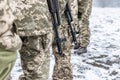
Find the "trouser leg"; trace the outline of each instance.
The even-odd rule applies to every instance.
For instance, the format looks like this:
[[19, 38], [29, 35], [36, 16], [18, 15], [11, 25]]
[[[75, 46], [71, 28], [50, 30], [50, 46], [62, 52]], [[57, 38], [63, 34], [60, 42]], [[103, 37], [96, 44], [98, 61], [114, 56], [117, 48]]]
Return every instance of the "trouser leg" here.
[[29, 37], [28, 39], [26, 38], [23, 39], [23, 46], [20, 52], [21, 54], [21, 59], [23, 71], [25, 76], [24, 78], [20, 78], [20, 80], [48, 80], [49, 74], [50, 59], [50, 55], [49, 51], [50, 52], [48, 48], [47, 50], [48, 46], [49, 42], [50, 44], [48, 36], [51, 34], [47, 34], [49, 35], [43, 35], [39, 37]]
[[65, 39], [67, 40], [62, 42], [63, 54], [65, 55], [61, 56], [60, 56], [57, 49], [57, 45], [53, 43], [53, 51], [55, 58], [55, 64], [53, 74], [53, 80], [72, 80], [73, 79], [72, 74], [72, 69], [70, 61], [71, 55], [71, 50], [72, 46], [71, 45], [70, 38], [68, 36], [67, 30], [65, 25], [65, 28], [62, 28], [61, 31], [60, 36], [63, 38], [67, 38]]

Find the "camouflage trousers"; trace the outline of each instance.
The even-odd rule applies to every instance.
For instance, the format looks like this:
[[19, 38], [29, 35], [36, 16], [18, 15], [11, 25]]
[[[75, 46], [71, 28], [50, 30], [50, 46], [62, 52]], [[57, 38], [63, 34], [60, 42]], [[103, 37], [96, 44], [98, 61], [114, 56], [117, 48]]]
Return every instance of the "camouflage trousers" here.
[[71, 2], [71, 11], [73, 18], [74, 23], [73, 21], [74, 25], [75, 23], [75, 27], [76, 31], [80, 32], [79, 33], [77, 38], [79, 42], [81, 47], [87, 47], [89, 45], [90, 41], [90, 33], [89, 22], [89, 18], [91, 13], [92, 5], [92, 0], [70, 0]]
[[18, 79], [23, 80], [48, 80], [49, 74], [50, 58], [50, 53], [49, 48], [51, 44], [51, 42], [50, 38], [52, 38], [51, 34], [49, 33], [50, 34], [40, 35], [42, 36], [28, 37], [22, 37], [23, 45], [23, 46], [20, 52], [21, 54], [21, 61], [24, 74], [24, 77], [21, 77]]
[[90, 41], [90, 30], [87, 24], [88, 24], [88, 23], [85, 25], [80, 27], [80, 29], [78, 37], [77, 36], [79, 43], [80, 41], [80, 46], [83, 47], [87, 47], [89, 45]]
[[17, 54], [17, 52], [7, 51], [9, 50], [0, 49], [0, 80], [8, 80], [10, 75], [11, 70], [13, 67], [16, 60]]
[[62, 28], [60, 30], [60, 37], [63, 38], [67, 38], [65, 39], [67, 40], [62, 42], [63, 54], [65, 55], [61, 56], [60, 56], [56, 47], [56, 44], [53, 44], [53, 51], [55, 58], [55, 64], [53, 74], [53, 80], [72, 80], [73, 79], [72, 74], [72, 69], [70, 61], [71, 56], [71, 52], [72, 46], [70, 41], [70, 37], [68, 35], [67, 30], [67, 26], [62, 26]]
[[78, 0], [78, 12], [79, 12], [78, 16], [79, 28], [79, 32], [80, 32], [78, 36], [79, 36], [79, 41], [81, 45], [81, 47], [87, 47], [90, 42], [90, 33], [89, 22], [89, 18], [91, 13], [92, 5], [92, 0]]

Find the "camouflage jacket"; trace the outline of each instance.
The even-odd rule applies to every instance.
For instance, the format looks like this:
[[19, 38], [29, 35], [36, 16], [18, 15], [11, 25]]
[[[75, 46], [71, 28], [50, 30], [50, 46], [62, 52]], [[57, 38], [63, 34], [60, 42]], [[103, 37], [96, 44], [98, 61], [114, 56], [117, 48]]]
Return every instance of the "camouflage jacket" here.
[[8, 4], [8, 0], [3, 0], [1, 1], [0, 2], [0, 48], [8, 50], [15, 51], [21, 48], [22, 43], [21, 40], [17, 34], [11, 32], [13, 22], [15, 18], [12, 13]]
[[[16, 15], [16, 24], [18, 28], [18, 32], [20, 36], [36, 36], [45, 34], [52, 31], [52, 28], [51, 15], [50, 15], [47, 3], [47, 0], [12, 0], [10, 1], [10, 5], [12, 9], [12, 12], [13, 10], [15, 17]], [[60, 2], [60, 4], [64, 3], [67, 0], [59, 0]], [[62, 6], [61, 4], [60, 7], [62, 10]]]

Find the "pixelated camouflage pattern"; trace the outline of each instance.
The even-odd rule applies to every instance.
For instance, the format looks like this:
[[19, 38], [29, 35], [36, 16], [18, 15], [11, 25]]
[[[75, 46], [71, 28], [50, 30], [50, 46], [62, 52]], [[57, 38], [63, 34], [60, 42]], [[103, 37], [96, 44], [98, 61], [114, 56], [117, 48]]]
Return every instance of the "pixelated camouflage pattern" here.
[[16, 50], [21, 48], [21, 44], [22, 44], [21, 40], [17, 34], [16, 36], [16, 34], [11, 32], [11, 30], [13, 26], [12, 26], [14, 19], [15, 19], [13, 14], [12, 13], [10, 8], [8, 4], [8, 1], [6, 0], [4, 0], [0, 2], [0, 30], [1, 28], [0, 33], [0, 48], [6, 49], [7, 50], [16, 51]]
[[67, 26], [69, 25], [64, 25], [64, 24], [60, 26], [63, 27], [59, 29], [61, 30], [60, 33], [60, 37], [63, 38], [67, 38], [65, 39], [67, 40], [62, 42], [63, 56], [60, 56], [56, 47], [56, 44], [53, 44], [53, 51], [55, 58], [55, 64], [53, 74], [53, 80], [72, 80], [73, 78], [72, 73], [72, 69], [70, 61], [71, 54], [71, 50], [73, 47], [71, 44], [70, 37], [68, 36], [68, 32], [67, 31], [68, 27]]
[[13, 12], [16, 17], [16, 18], [15, 22], [18, 28], [18, 33], [21, 37], [23, 42], [23, 45], [21, 51], [20, 50], [21, 55], [22, 65], [25, 76], [24, 77], [22, 76], [21, 75], [20, 80], [47, 80], [49, 76], [49, 72], [50, 60], [49, 61], [50, 54], [49, 50], [50, 44], [52, 41], [52, 26], [51, 17], [48, 8], [46, 0], [10, 0], [10, 7], [11, 7]]
[[23, 46], [20, 52], [21, 54], [21, 58], [23, 71], [25, 76], [20, 77], [20, 79], [18, 80], [48, 80], [49, 74], [50, 58], [50, 53], [49, 49], [51, 45], [52, 41], [51, 38], [52, 40], [52, 33], [48, 33], [50, 34], [42, 35], [40, 37], [36, 36], [35, 37], [31, 37], [25, 38], [27, 37], [22, 37], [23, 42]]
[[92, 5], [92, 0], [71, 0], [71, 8], [74, 21], [74, 22], [76, 26], [76, 31], [79, 31], [78, 39], [81, 45], [81, 47], [87, 47], [90, 41], [90, 36], [89, 21], [89, 17], [91, 13]]
[[53, 43], [53, 51], [55, 58], [55, 64], [53, 74], [53, 80], [72, 80], [73, 78], [72, 73], [72, 69], [70, 61], [71, 53], [70, 55], [71, 51], [71, 50], [73, 47], [71, 44], [71, 38], [68, 33], [68, 27], [67, 18], [66, 20], [64, 12], [65, 8], [66, 2], [65, 2], [61, 3], [61, 4], [63, 8], [60, 7], [61, 11], [64, 11], [60, 13], [61, 15], [61, 26], [58, 27], [60, 27], [59, 30], [59, 34], [60, 38], [64, 39], [64, 38], [67, 40], [62, 42], [63, 56], [60, 56], [57, 49], [56, 44]]
[[10, 5], [15, 16], [16, 16], [16, 20], [15, 22], [18, 28], [18, 34], [21, 36], [34, 36], [46, 34], [50, 32], [52, 28], [52, 25], [50, 15], [47, 4], [47, 2], [46, 2], [47, 0], [9, 0], [11, 1]]
[[[19, 28], [18, 27], [18, 32], [20, 35], [23, 41], [23, 46], [21, 51], [22, 64], [23, 70], [25, 74], [25, 77], [20, 77], [20, 80], [46, 80], [48, 79], [49, 67], [49, 51], [47, 51], [46, 53], [45, 48], [48, 49], [49, 47], [46, 48], [44, 45], [44, 43], [47, 44], [49, 44], [44, 41], [48, 40], [50, 42], [49, 45], [50, 45], [52, 37], [44, 38], [48, 35], [50, 35], [50, 33], [54, 34], [51, 30], [52, 27], [51, 22], [52, 24], [50, 17], [51, 17], [48, 11], [47, 4], [46, 5], [46, 0], [40, 0], [42, 1], [36, 0], [17, 0], [13, 0], [11, 1], [11, 6], [13, 11], [17, 18], [16, 23]], [[65, 51], [68, 46], [66, 41], [65, 45], [64, 43], [65, 47], [63, 49], [65, 54], [64, 61], [62, 61], [60, 62], [64, 64], [63, 65], [59, 67], [58, 63], [54, 65], [58, 65], [54, 67], [59, 69], [55, 70], [55, 72], [61, 71], [60, 68], [63, 69], [63, 70], [66, 75], [60, 77], [56, 75], [54, 78], [56, 78], [59, 80], [60, 78], [63, 80], [67, 80], [65, 79], [71, 80], [72, 78], [71, 72], [70, 55], [68, 51], [71, 51], [69, 50]], [[59, 0], [60, 6], [60, 14], [63, 14], [64, 12], [65, 4], [66, 0]], [[63, 36], [63, 34], [60, 26], [58, 30], [58, 31], [62, 33]], [[59, 55], [58, 58], [59, 60], [56, 60], [56, 63], [61, 59]], [[53, 52], [56, 54], [55, 57], [57, 57], [58, 53], [59, 52]], [[54, 45], [52, 46], [56, 48], [56, 45]], [[62, 75], [63, 75], [63, 72], [59, 73]], [[67, 67], [62, 67], [62, 66], [66, 66]], [[14, 5], [12, 5], [12, 4], [16, 4]]]
[[70, 4], [71, 12], [73, 18], [73, 22], [71, 23], [74, 23], [76, 27], [77, 30], [78, 24], [78, 15], [77, 17], [78, 13], [78, 0], [70, 0]]
[[7, 0], [0, 0], [0, 80], [8, 80], [8, 79], [10, 75], [11, 70], [13, 67], [16, 60], [17, 54], [17, 52], [16, 51], [20, 49], [22, 44], [21, 40], [18, 35], [13, 32], [11, 32], [11, 30], [13, 27], [12, 25], [15, 18], [14, 19], [14, 15], [13, 15], [11, 10], [9, 6], [9, 1]]

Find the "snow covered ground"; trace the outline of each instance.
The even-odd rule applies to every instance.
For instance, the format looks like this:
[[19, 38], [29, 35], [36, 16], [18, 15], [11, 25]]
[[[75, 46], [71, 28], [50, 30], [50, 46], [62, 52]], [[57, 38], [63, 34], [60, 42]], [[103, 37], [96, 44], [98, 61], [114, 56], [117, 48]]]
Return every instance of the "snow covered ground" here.
[[[88, 52], [79, 56], [74, 54], [72, 54], [71, 58], [71, 62], [73, 66], [73, 74], [74, 80], [120, 80], [120, 8], [93, 8], [92, 13], [90, 19], [90, 23], [91, 37], [91, 41], [89, 46], [88, 47]], [[20, 64], [19, 55], [15, 66], [12, 72], [12, 80], [17, 80], [18, 76], [22, 73], [22, 68], [21, 70]], [[48, 80], [52, 80], [51, 79], [52, 70], [54, 62], [54, 58], [52, 55], [51, 60], [51, 64], [50, 69], [51, 67], [50, 74], [50, 79]]]
[[89, 46], [88, 48], [88, 52], [79, 56], [75, 55], [72, 55], [71, 61], [73, 65], [73, 68], [74, 80], [120, 80], [120, 14], [120, 8], [93, 8], [92, 14], [90, 20], [91, 37], [91, 41]]

